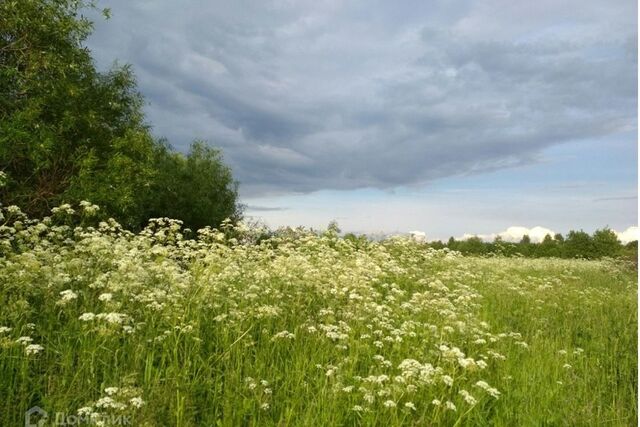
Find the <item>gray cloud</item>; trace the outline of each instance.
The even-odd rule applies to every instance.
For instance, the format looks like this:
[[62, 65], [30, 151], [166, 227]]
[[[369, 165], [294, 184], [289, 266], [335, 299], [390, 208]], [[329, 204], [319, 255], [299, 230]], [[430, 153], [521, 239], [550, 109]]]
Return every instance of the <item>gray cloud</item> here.
[[495, 0], [487, 2], [449, 1], [397, 3], [385, 2], [311, 2], [123, 1], [102, 1], [114, 11], [112, 21], [96, 22], [96, 33], [88, 42], [103, 67], [117, 58], [134, 65], [142, 93], [147, 97], [149, 118], [157, 134], [167, 136], [176, 148], [185, 150], [191, 140], [199, 137], [223, 148], [245, 195], [370, 187], [385, 188], [414, 185], [447, 176], [475, 173], [536, 162], [545, 148], [565, 142], [597, 137], [635, 129], [637, 113], [636, 3], [632, 2], [539, 1], [532, 4]]

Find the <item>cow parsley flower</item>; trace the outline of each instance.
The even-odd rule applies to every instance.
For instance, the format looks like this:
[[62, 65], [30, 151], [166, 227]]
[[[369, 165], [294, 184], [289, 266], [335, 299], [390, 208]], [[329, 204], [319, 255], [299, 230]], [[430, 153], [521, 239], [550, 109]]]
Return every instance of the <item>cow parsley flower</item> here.
[[82, 417], [83, 416], [88, 416], [93, 412], [93, 408], [89, 406], [85, 407], [82, 407], [77, 410], [77, 414]]
[[112, 300], [113, 295], [110, 293], [103, 293], [99, 295], [98, 300], [104, 302], [108, 302]]
[[79, 320], [84, 321], [90, 321], [94, 320], [96, 316], [94, 313], [88, 312], [87, 313], [83, 313], [83, 314], [79, 316]]
[[462, 396], [466, 403], [473, 406], [474, 405], [477, 403], [477, 400], [467, 391], [463, 389], [459, 391], [459, 394]]
[[25, 347], [25, 351], [27, 355], [33, 355], [37, 354], [43, 350], [45, 349], [41, 345], [35, 344], [30, 344]]
[[416, 407], [414, 403], [410, 402], [406, 402], [404, 406], [409, 409], [416, 411]]
[[280, 339], [287, 339], [291, 340], [295, 339], [295, 334], [292, 333], [288, 331], [284, 330], [275, 334], [272, 338], [272, 342], [273, 341]]
[[442, 381], [445, 385], [450, 386], [452, 386], [454, 381], [452, 377], [448, 375], [443, 375], [442, 377]]
[[141, 408], [145, 403], [141, 397], [134, 397], [129, 400], [129, 401], [132, 406], [136, 408]]
[[104, 390], [106, 394], [110, 396], [115, 394], [118, 393], [119, 389], [118, 387], [108, 387]]
[[78, 298], [78, 296], [73, 290], [69, 289], [62, 291], [59, 293], [61, 297], [61, 298], [58, 302], [59, 305], [64, 305]]
[[26, 345], [32, 342], [33, 340], [31, 337], [27, 336], [23, 336], [16, 339], [16, 342], [20, 344]]

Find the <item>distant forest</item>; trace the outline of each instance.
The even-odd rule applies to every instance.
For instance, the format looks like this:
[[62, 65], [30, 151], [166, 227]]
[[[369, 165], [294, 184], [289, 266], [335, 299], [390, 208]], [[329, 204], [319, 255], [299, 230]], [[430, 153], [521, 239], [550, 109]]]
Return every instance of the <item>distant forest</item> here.
[[531, 257], [535, 258], [544, 257], [575, 258], [595, 259], [605, 257], [616, 257], [637, 260], [638, 254], [638, 242], [634, 241], [624, 245], [619, 240], [616, 234], [611, 229], [605, 228], [596, 231], [591, 235], [583, 231], [571, 231], [565, 236], [559, 233], [554, 236], [547, 235], [541, 243], [533, 243], [528, 235], [524, 235], [520, 242], [507, 242], [497, 237], [493, 242], [484, 242], [478, 237], [474, 237], [464, 240], [457, 240], [452, 237], [445, 243], [440, 241], [430, 242], [429, 246], [440, 249], [445, 247], [466, 254], [483, 255], [494, 254], [498, 255]]
[[[565, 236], [559, 233], [554, 236], [548, 235], [539, 243], [533, 243], [528, 235], [523, 236], [520, 242], [508, 242], [498, 237], [492, 242], [486, 242], [478, 237], [473, 237], [463, 240], [457, 240], [452, 236], [447, 242], [437, 241], [425, 242], [424, 245], [435, 249], [448, 249], [460, 252], [464, 255], [483, 255], [488, 256], [495, 255], [538, 258], [548, 257], [596, 259], [608, 257], [625, 259], [637, 265], [638, 253], [638, 241], [622, 244], [614, 231], [608, 228], [597, 230], [591, 235], [583, 231], [571, 231]], [[344, 238], [361, 244], [369, 240], [366, 236], [347, 233]]]

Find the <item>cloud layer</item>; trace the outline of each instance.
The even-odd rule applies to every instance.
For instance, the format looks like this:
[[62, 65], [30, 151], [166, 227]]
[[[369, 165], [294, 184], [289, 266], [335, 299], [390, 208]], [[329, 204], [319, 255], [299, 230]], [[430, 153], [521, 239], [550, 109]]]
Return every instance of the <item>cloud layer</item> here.
[[246, 195], [314, 191], [322, 189], [389, 188], [419, 184], [447, 176], [469, 174], [540, 161], [542, 149], [565, 142], [586, 139], [635, 129], [637, 92], [636, 3], [628, 1], [541, 1], [524, 3], [493, 0], [485, 2], [451, 1], [422, 2], [338, 1], [291, 2], [284, 0], [246, 2], [142, 0], [134, 2], [121, 0], [100, 2], [114, 11], [112, 21], [99, 22], [89, 44], [103, 67], [117, 58], [133, 64], [149, 106], [149, 118], [157, 134], [166, 136], [178, 148], [184, 150], [195, 136], [222, 147]]
[[630, 226], [625, 231], [621, 232], [616, 232], [619, 240], [624, 244], [634, 241], [640, 240], [640, 229], [636, 226]]
[[552, 237], [556, 234], [554, 231], [547, 228], [538, 226], [530, 228], [519, 226], [512, 226], [503, 231], [498, 233], [486, 234], [480, 234], [476, 235], [472, 234], [464, 234], [459, 240], [465, 240], [474, 237], [478, 237], [485, 241], [490, 242], [499, 237], [504, 241], [509, 242], [520, 242], [524, 235], [528, 235], [532, 243], [539, 243], [544, 240], [545, 236], [549, 235]]

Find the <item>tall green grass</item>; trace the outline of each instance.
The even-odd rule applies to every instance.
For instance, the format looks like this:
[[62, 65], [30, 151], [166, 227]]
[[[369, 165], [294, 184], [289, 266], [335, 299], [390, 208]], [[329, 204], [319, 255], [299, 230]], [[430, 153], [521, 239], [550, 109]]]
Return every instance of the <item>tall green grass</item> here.
[[368, 244], [349, 242], [331, 233], [318, 236], [303, 231], [258, 242], [251, 230], [202, 231], [197, 241], [183, 239], [176, 221], [158, 220], [137, 236], [122, 230], [114, 222], [98, 224], [95, 228], [65, 226], [65, 209], [43, 222], [29, 221], [13, 209], [0, 231], [0, 426], [24, 425], [24, 411], [36, 405], [48, 411], [52, 422], [56, 414], [93, 416], [93, 422], [126, 421], [135, 426], [342, 425], [455, 425], [464, 426], [613, 425], [625, 426], [637, 424], [637, 277], [634, 271], [614, 261], [495, 258], [467, 258], [400, 239]]

